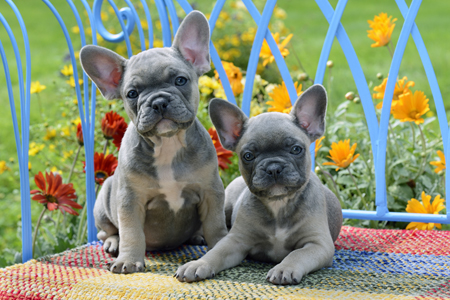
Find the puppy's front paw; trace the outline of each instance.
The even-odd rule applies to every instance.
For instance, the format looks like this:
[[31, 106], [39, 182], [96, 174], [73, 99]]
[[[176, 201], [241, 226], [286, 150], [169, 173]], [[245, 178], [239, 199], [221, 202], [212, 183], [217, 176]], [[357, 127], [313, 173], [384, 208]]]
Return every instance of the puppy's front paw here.
[[215, 276], [215, 273], [212, 267], [206, 262], [201, 260], [199, 260], [190, 262], [178, 268], [177, 272], [174, 276], [181, 282], [191, 282], [198, 281], [211, 278]]
[[105, 252], [110, 253], [113, 257], [117, 257], [118, 256], [119, 242], [119, 236], [117, 235], [114, 235], [110, 236], [104, 241], [103, 248]]
[[269, 271], [266, 277], [266, 280], [274, 284], [280, 285], [289, 285], [298, 284], [302, 278], [303, 276], [301, 270], [296, 269], [292, 267], [287, 266], [283, 266], [279, 264], [280, 265], [277, 265]]
[[119, 257], [111, 264], [110, 271], [114, 273], [129, 274], [127, 273], [143, 272], [145, 268], [145, 266], [144, 259], [137, 259], [130, 257], [119, 255]]

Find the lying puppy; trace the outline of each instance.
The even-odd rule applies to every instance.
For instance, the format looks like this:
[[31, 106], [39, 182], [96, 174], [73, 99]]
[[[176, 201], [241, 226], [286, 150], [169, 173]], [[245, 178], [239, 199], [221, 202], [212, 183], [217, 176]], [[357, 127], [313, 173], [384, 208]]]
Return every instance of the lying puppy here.
[[109, 269], [116, 273], [129, 273], [143, 270], [145, 251], [150, 250], [175, 248], [185, 242], [202, 243], [204, 238], [208, 246], [212, 247], [227, 233], [224, 210], [224, 188], [218, 172], [217, 156], [210, 136], [196, 117], [199, 101], [198, 77], [210, 69], [209, 44], [209, 25], [204, 15], [195, 10], [187, 16], [179, 27], [172, 47], [147, 50], [132, 57], [128, 60], [109, 50], [98, 46], [85, 46], [80, 53], [82, 67], [107, 99], [121, 98], [131, 122], [123, 139], [114, 176], [107, 178], [95, 203], [94, 212], [96, 225], [99, 230], [98, 238], [103, 241], [105, 251], [111, 253], [119, 252], [118, 257]]
[[238, 107], [220, 99], [212, 99], [209, 108], [210, 117], [217, 130], [223, 147], [236, 152], [239, 156], [239, 166], [242, 176], [234, 180], [226, 189], [225, 204], [227, 224], [232, 224], [230, 232], [210, 251], [199, 260], [190, 262], [180, 267], [175, 275], [179, 281], [191, 282], [213, 277], [220, 271], [237, 265], [246, 257], [262, 261], [279, 263], [267, 273], [267, 280], [275, 284], [298, 284], [304, 275], [332, 264], [334, 252], [334, 242], [338, 237], [342, 223], [342, 213], [339, 201], [333, 193], [321, 183], [319, 179], [311, 170], [310, 144], [324, 133], [327, 98], [325, 90], [321, 85], [314, 85], [303, 93], [296, 102], [290, 114], [271, 112], [248, 119]]

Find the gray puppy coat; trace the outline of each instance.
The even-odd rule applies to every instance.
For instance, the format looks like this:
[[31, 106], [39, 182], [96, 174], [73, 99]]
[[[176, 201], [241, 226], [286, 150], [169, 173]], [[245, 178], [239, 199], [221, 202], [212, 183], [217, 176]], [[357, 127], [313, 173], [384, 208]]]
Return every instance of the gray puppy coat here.
[[80, 53], [82, 67], [107, 99], [121, 98], [131, 122], [124, 136], [119, 153], [118, 164], [115, 174], [106, 180], [95, 203], [94, 216], [99, 231], [98, 238], [104, 241], [104, 250], [119, 256], [109, 269], [117, 273], [129, 273], [143, 270], [145, 250], [150, 250], [175, 248], [185, 242], [202, 243], [204, 239], [209, 247], [213, 247], [226, 233], [224, 209], [224, 188], [218, 172], [217, 155], [210, 136], [196, 117], [199, 102], [198, 77], [210, 69], [209, 46], [209, 26], [204, 14], [194, 10], [184, 19], [174, 39], [173, 47], [168, 48], [150, 49], [133, 56], [128, 60], [107, 49], [96, 46], [85, 46]]
[[217, 130], [223, 147], [235, 151], [239, 156], [239, 165], [242, 176], [234, 180], [226, 189], [225, 204], [227, 223], [232, 226], [230, 232], [215, 247], [199, 260], [188, 263], [178, 269], [175, 276], [181, 281], [191, 282], [213, 277], [217, 272], [237, 265], [246, 257], [262, 261], [278, 263], [267, 273], [267, 280], [275, 284], [298, 284], [303, 276], [315, 270], [331, 265], [334, 253], [334, 242], [338, 237], [342, 223], [342, 212], [338, 199], [319, 179], [311, 170], [310, 144], [324, 133], [327, 98], [325, 90], [321, 85], [314, 85], [303, 93], [296, 102], [290, 114], [271, 112], [248, 119], [238, 107], [220, 99], [213, 99], [210, 104], [210, 116]]

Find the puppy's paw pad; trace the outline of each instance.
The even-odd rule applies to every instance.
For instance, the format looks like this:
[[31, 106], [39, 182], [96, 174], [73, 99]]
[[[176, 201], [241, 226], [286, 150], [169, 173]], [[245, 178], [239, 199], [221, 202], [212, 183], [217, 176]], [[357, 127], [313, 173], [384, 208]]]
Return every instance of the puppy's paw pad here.
[[119, 237], [118, 235], [114, 235], [109, 237], [105, 240], [103, 247], [104, 251], [110, 254], [115, 257], [119, 256], [118, 255], [119, 243]]
[[281, 285], [290, 285], [297, 284], [301, 281], [302, 276], [301, 272], [290, 267], [285, 267], [277, 265], [269, 271], [266, 277], [266, 280], [274, 284]]
[[128, 260], [127, 259], [121, 260], [123, 259], [118, 259], [114, 262], [113, 262], [110, 268], [110, 271], [114, 273], [121, 274], [126, 274], [138, 272], [143, 272], [145, 268], [145, 263], [142, 261], [137, 261], [132, 259]]

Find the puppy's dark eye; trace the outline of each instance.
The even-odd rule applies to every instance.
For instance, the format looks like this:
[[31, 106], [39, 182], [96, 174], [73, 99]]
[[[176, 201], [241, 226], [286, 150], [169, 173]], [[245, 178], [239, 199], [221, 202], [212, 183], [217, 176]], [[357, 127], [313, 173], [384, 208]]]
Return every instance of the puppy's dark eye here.
[[186, 80], [188, 79], [182, 76], [180, 76], [176, 78], [175, 81], [175, 85], [180, 86], [182, 86], [186, 84], [188, 80]]
[[291, 149], [290, 153], [296, 155], [300, 154], [301, 152], [302, 154], [303, 148], [299, 146], [293, 146]]
[[253, 160], [255, 157], [251, 152], [245, 152], [243, 156], [244, 160], [249, 161]]
[[135, 90], [131, 90], [127, 93], [127, 97], [132, 99], [138, 97], [138, 92]]

